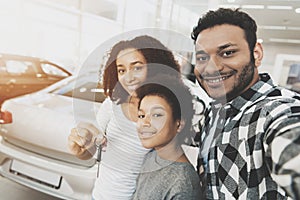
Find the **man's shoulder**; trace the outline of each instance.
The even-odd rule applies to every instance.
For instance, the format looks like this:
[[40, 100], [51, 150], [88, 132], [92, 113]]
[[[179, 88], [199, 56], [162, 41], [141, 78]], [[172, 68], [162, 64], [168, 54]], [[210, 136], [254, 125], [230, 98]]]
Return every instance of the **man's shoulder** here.
[[246, 113], [257, 113], [259, 117], [260, 118], [264, 118], [268, 121], [271, 122], [276, 120], [277, 119], [285, 119], [289, 117], [289, 116], [298, 115], [300, 114], [300, 96], [299, 94], [287, 89], [277, 86], [272, 90], [272, 91], [263, 96], [246, 109]]
[[263, 95], [255, 101], [252, 103], [255, 104], [269, 105], [272, 104], [296, 104], [296, 105], [300, 104], [300, 94], [297, 93], [285, 88], [278, 86], [274, 86], [270, 91]]
[[266, 96], [271, 97], [275, 97], [277, 96], [283, 98], [292, 98], [297, 100], [300, 101], [300, 94], [293, 91], [285, 88], [283, 87], [278, 86], [274, 86], [274, 89]]

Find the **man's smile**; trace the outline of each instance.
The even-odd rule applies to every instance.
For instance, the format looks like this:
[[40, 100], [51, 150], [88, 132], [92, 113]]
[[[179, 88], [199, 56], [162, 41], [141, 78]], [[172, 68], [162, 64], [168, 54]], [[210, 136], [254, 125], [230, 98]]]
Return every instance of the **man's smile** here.
[[216, 87], [221, 85], [219, 84], [223, 84], [223, 82], [233, 76], [236, 72], [232, 71], [233, 72], [228, 73], [221, 75], [223, 74], [213, 75], [200, 75], [200, 78], [204, 81], [211, 87]]

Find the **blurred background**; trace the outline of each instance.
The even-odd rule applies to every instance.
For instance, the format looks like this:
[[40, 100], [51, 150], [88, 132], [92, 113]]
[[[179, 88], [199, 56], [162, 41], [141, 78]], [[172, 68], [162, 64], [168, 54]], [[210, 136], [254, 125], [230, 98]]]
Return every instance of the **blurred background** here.
[[[300, 0], [0, 0], [0, 106], [5, 101], [3, 109], [8, 109], [12, 114], [13, 123], [4, 121], [0, 125], [0, 186], [1, 195], [0, 199], [89, 199], [95, 178], [96, 166], [94, 160], [82, 161], [69, 154], [66, 143], [70, 128], [74, 127], [74, 109], [71, 104], [77, 99], [84, 104], [83, 110], [80, 106], [77, 114], [85, 120], [94, 115], [104, 98], [101, 88], [98, 88], [98, 68], [91, 73], [81, 73], [81, 80], [71, 76], [78, 74], [82, 66], [93, 64], [100, 67], [105, 59], [106, 53], [99, 58], [98, 54], [92, 53], [100, 45], [123, 33], [150, 28], [155, 28], [173, 31], [188, 39], [200, 16], [209, 10], [221, 7], [238, 8], [248, 13], [256, 20], [258, 27], [258, 41], [262, 43], [264, 48], [264, 58], [259, 72], [268, 72], [277, 84], [300, 93]], [[191, 67], [194, 62], [194, 46], [191, 38], [187, 48], [173, 48], [172, 39], [163, 41], [174, 53], [182, 67], [182, 72], [192, 81]], [[95, 59], [90, 63], [85, 60], [91, 56]]]
[[[239, 7], [251, 15], [257, 22], [259, 39], [264, 44], [265, 56], [261, 70], [270, 72], [275, 80], [283, 85], [287, 85], [287, 79], [290, 66], [300, 62], [300, 0], [294, 0], [189, 0], [91, 0], [0, 0], [0, 52], [19, 54], [39, 57], [51, 60], [61, 64], [68, 70], [74, 72], [84, 61], [89, 53], [104, 41], [120, 33], [140, 28], [153, 27], [174, 30], [189, 38], [192, 28], [196, 23], [200, 15], [210, 9], [215, 9], [219, 7]], [[295, 67], [290, 75], [294, 77], [299, 67]]]

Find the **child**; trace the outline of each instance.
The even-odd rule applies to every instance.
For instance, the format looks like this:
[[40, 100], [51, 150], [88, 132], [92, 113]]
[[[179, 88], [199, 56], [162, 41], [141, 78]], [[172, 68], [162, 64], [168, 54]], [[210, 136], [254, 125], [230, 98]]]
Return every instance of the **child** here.
[[201, 199], [200, 180], [193, 166], [189, 161], [183, 151], [181, 144], [185, 143], [188, 138], [192, 136], [191, 121], [193, 114], [192, 97], [187, 87], [182, 83], [180, 79], [167, 76], [158, 76], [136, 90], [137, 96], [140, 100], [138, 108], [138, 115], [137, 128], [139, 137], [144, 147], [152, 150], [146, 156], [137, 180], [137, 187], [133, 198], [134, 200], [141, 199], [162, 199], [167, 200], [182, 199], [197, 200]]

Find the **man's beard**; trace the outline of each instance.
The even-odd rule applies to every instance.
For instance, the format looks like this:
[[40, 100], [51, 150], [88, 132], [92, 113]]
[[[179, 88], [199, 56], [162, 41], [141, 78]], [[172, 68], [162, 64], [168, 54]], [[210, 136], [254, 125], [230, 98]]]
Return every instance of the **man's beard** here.
[[[215, 97], [211, 96], [210, 91], [209, 93], [210, 88], [208, 86], [208, 88], [204, 86], [205, 82], [206, 81], [202, 82], [200, 80], [208, 77], [212, 77], [220, 75], [227, 75], [225, 74], [220, 72], [215, 72], [215, 74], [206, 74], [204, 75], [200, 74], [196, 77], [199, 84], [205, 91], [209, 96], [218, 102], [224, 104], [230, 101], [238, 96], [247, 89], [251, 87], [250, 85], [254, 78], [255, 74], [255, 68], [256, 68], [254, 63], [250, 61], [249, 63], [244, 66], [240, 74], [234, 82], [232, 88], [228, 92], [221, 96]], [[236, 74], [238, 72], [235, 70], [233, 71], [226, 74]], [[225, 91], [225, 86], [224, 88], [224, 93]]]
[[251, 62], [250, 62], [246, 65], [245, 65], [241, 73], [238, 77], [237, 81], [234, 82], [234, 88], [226, 94], [226, 98], [227, 102], [228, 102], [240, 95], [248, 88], [249, 88], [250, 83], [253, 81], [254, 75], [255, 65]]

